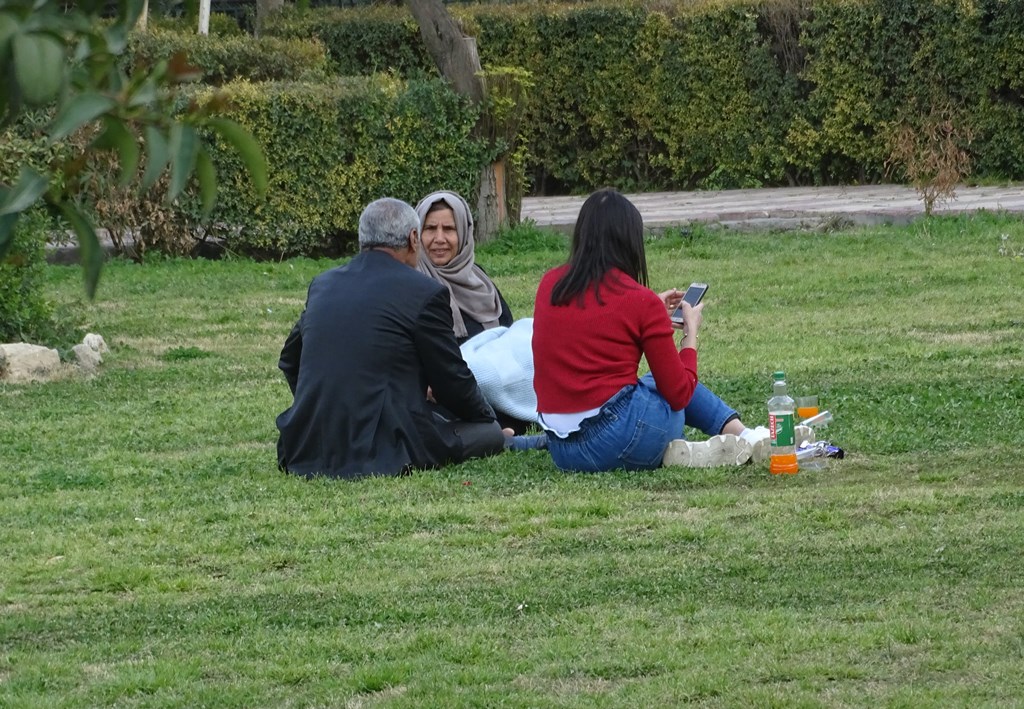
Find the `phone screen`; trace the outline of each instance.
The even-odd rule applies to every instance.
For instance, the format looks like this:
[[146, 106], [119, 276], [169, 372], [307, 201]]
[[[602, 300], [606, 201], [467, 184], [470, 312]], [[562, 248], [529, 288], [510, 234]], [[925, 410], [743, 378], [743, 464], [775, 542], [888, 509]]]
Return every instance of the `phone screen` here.
[[[700, 303], [708, 289], [708, 285], [703, 283], [692, 283], [689, 287], [683, 297], [683, 300], [691, 304], [691, 306], [695, 306]], [[682, 310], [680, 306], [672, 315], [671, 320], [682, 322]]]
[[691, 306], [695, 306], [700, 303], [708, 288], [708, 284], [701, 284], [696, 283], [691, 284], [684, 295], [683, 300], [691, 304]]

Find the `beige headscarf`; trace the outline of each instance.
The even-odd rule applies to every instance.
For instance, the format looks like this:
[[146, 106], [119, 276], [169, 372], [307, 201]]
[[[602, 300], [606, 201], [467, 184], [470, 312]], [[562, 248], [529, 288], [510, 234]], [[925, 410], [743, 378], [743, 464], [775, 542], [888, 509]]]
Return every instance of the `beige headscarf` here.
[[418, 270], [445, 285], [450, 293], [450, 302], [454, 324], [454, 332], [457, 338], [465, 338], [468, 334], [462, 315], [462, 310], [486, 329], [496, 327], [502, 310], [499, 294], [493, 282], [475, 263], [475, 250], [472, 214], [466, 201], [456, 193], [440, 191], [424, 197], [415, 208], [420, 220], [421, 233], [429, 209], [436, 203], [442, 201], [453, 211], [458, 237], [458, 252], [448, 264], [438, 267], [431, 263], [423, 248], [418, 249]]

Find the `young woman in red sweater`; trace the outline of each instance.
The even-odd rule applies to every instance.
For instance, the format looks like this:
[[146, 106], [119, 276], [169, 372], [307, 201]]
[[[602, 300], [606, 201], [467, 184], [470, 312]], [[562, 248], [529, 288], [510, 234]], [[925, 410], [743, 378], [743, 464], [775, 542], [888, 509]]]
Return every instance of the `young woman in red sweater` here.
[[[682, 293], [674, 289], [658, 295], [648, 288], [642, 219], [636, 207], [618, 191], [607, 189], [593, 193], [582, 207], [575, 226], [568, 263], [544, 274], [535, 301], [533, 347], [535, 369], [534, 380], [541, 423], [547, 432], [549, 449], [556, 465], [563, 470], [591, 471], [655, 469], [663, 464], [708, 465], [745, 463], [761, 433], [744, 428], [736, 412], [697, 381], [697, 340], [704, 306], [682, 303], [683, 338], [677, 350], [669, 312], [680, 304]], [[682, 440], [684, 423], [717, 434], [706, 442], [695, 445]], [[637, 379], [640, 356], [645, 356], [651, 372]]]

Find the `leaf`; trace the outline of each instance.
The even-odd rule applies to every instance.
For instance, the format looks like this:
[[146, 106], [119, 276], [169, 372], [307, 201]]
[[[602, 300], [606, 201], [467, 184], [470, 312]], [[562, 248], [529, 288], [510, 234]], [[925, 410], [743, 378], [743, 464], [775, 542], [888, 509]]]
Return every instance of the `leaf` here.
[[94, 50], [88, 37], [83, 37], [79, 39], [74, 51], [72, 54], [72, 64], [78, 64], [83, 62], [93, 54]]
[[146, 7], [146, 0], [119, 0], [118, 5], [119, 13], [119, 17], [124, 18], [124, 25], [127, 30], [134, 29], [139, 18], [142, 14]]
[[114, 107], [116, 103], [113, 99], [95, 92], [85, 92], [75, 96], [64, 105], [51, 125], [50, 130], [50, 144], [55, 143]]
[[127, 40], [128, 30], [125, 26], [116, 24], [108, 27], [104, 34], [108, 53], [115, 55], [119, 55], [123, 53], [127, 46]]
[[171, 169], [171, 180], [167, 195], [169, 201], [174, 200], [184, 188], [195, 166], [197, 153], [200, 145], [198, 135], [194, 127], [189, 124], [177, 122], [172, 125], [170, 137]]
[[37, 105], [47, 104], [56, 97], [63, 83], [66, 69], [64, 45], [51, 36], [40, 33], [17, 34], [13, 40], [13, 63], [16, 79], [26, 102]]
[[252, 136], [237, 123], [228, 119], [216, 118], [209, 120], [209, 125], [238, 152], [249, 173], [254, 188], [260, 197], [265, 196], [268, 184], [268, 171], [266, 161], [258, 144]]
[[170, 158], [167, 141], [159, 129], [154, 126], [147, 126], [145, 130], [145, 142], [147, 154], [146, 165], [142, 181], [142, 188], [147, 191], [159, 178]]
[[0, 215], [4, 215], [20, 213], [34, 204], [46, 191], [48, 184], [48, 179], [30, 168], [22, 167], [20, 172], [18, 181], [12, 188], [8, 189], [0, 203]]
[[135, 136], [120, 119], [109, 118], [104, 121], [105, 131], [92, 143], [96, 147], [102, 149], [112, 149], [117, 150], [121, 167], [120, 185], [124, 186], [128, 185], [134, 177], [138, 166], [141, 152]]
[[94, 298], [103, 264], [103, 253], [97, 236], [91, 224], [74, 205], [68, 202], [62, 202], [56, 206], [75, 232], [78, 239], [84, 273], [86, 294], [90, 300]]
[[150, 104], [156, 101], [158, 97], [158, 92], [156, 83], [151, 76], [146, 78], [143, 82], [131, 88], [128, 100], [128, 106], [134, 108]]
[[196, 166], [196, 174], [200, 188], [202, 215], [203, 219], [208, 217], [216, 203], [217, 189], [216, 171], [211, 158], [205, 149], [200, 149], [197, 155]]

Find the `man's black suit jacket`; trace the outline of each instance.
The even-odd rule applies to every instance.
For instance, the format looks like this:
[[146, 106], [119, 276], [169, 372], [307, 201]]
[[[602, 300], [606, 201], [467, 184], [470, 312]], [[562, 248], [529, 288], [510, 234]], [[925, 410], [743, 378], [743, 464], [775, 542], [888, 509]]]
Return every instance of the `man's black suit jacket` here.
[[410, 468], [435, 467], [465, 458], [462, 440], [449, 429], [439, 427], [425, 395], [429, 385], [437, 402], [460, 419], [469, 422], [493, 422], [495, 413], [483, 397], [455, 342], [447, 289], [382, 251], [364, 251], [348, 263], [316, 276], [309, 288], [306, 308], [284, 344], [279, 364], [295, 398], [292, 406], [277, 417], [279, 465], [285, 470], [305, 476], [352, 477], [375, 474], [398, 474]]

